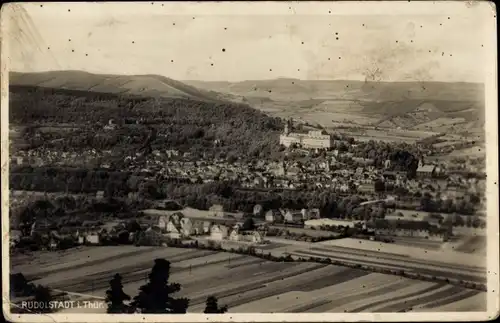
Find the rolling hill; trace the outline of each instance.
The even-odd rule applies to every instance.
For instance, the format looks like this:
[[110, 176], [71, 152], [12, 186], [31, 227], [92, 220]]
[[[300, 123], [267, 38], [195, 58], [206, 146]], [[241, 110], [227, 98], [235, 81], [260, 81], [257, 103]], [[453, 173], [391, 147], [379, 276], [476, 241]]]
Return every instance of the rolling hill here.
[[281, 78], [272, 80], [245, 81], [233, 83], [221, 82], [182, 81], [186, 84], [209, 91], [217, 91], [245, 97], [246, 101], [257, 108], [282, 117], [292, 117], [308, 121], [319, 122], [326, 126], [344, 122], [389, 128], [398, 127], [412, 130], [420, 125], [432, 131], [433, 121], [439, 119], [450, 125], [467, 124], [467, 128], [480, 128], [484, 126], [484, 85], [475, 83], [417, 82], [371, 82], [340, 80], [305, 80]]
[[158, 75], [117, 75], [93, 74], [81, 71], [52, 71], [50, 72], [28, 73], [11, 72], [10, 77], [9, 84], [15, 86], [35, 86], [37, 87], [106, 93], [136, 95], [148, 97], [187, 98], [205, 101], [229, 101], [242, 102], [240, 97], [219, 93], [213, 91], [200, 89], [166, 77]]

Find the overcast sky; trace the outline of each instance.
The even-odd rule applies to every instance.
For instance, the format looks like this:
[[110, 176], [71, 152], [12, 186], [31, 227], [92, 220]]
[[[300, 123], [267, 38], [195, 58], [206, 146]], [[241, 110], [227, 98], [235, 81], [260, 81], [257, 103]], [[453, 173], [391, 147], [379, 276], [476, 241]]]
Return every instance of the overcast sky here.
[[375, 7], [335, 4], [306, 4], [310, 8], [297, 4], [265, 4], [242, 7], [237, 4], [225, 4], [209, 7], [167, 3], [108, 4], [99, 3], [25, 4], [12, 7], [9, 23], [10, 69], [15, 71], [80, 70], [99, 73], [122, 74], [159, 74], [180, 80], [238, 81], [284, 77], [307, 79], [370, 79], [392, 81], [460, 81], [483, 82], [485, 52], [489, 49], [487, 28], [491, 27], [487, 8], [462, 4], [430, 10], [423, 7], [402, 6], [400, 14], [388, 15], [381, 5]]

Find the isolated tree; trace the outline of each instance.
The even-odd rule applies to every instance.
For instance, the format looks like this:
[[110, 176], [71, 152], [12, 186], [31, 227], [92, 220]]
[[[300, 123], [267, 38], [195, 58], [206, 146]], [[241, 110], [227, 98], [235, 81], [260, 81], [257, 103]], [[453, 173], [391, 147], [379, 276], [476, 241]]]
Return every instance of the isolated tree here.
[[169, 314], [186, 313], [189, 303], [189, 299], [185, 298], [172, 298], [172, 294], [180, 291], [181, 287], [179, 283], [169, 283], [170, 269], [170, 262], [164, 259], [155, 259], [155, 263], [149, 276], [149, 282], [139, 288], [140, 291], [131, 304], [133, 308], [141, 313], [145, 313], [154, 314], [158, 313]]
[[130, 296], [123, 292], [122, 278], [120, 274], [115, 274], [110, 283], [110, 289], [106, 291], [106, 303], [108, 304], [107, 313], [127, 313], [128, 306], [124, 304], [124, 300], [131, 300]]
[[243, 230], [254, 230], [255, 226], [255, 224], [253, 218], [249, 217], [247, 218], [246, 218], [243, 224], [242, 229]]
[[22, 273], [18, 273], [14, 274], [10, 274], [10, 287], [11, 291], [15, 294], [18, 294], [23, 293], [28, 283], [25, 277]]
[[134, 232], [141, 231], [141, 227], [137, 220], [130, 220], [126, 225], [126, 230], [129, 232]]
[[206, 306], [204, 312], [206, 314], [221, 314], [226, 313], [228, 309], [227, 305], [226, 305], [219, 307], [217, 298], [214, 296], [209, 296], [206, 301]]
[[34, 310], [34, 312], [39, 313], [49, 313], [53, 311], [50, 307], [50, 303], [53, 301], [53, 297], [49, 288], [41, 285], [37, 285], [35, 288], [34, 293], [34, 297], [33, 301], [39, 305], [37, 309]]

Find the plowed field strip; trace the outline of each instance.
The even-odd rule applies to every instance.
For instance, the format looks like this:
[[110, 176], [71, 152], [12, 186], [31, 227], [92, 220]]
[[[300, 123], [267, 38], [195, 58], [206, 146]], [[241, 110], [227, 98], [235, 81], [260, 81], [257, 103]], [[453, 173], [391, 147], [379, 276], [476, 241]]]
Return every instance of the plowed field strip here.
[[[219, 299], [229, 296], [234, 295], [234, 291], [242, 291], [242, 292], [250, 290], [254, 287], [259, 286], [256, 288], [262, 288], [266, 286], [261, 286], [279, 279], [283, 279], [293, 277], [299, 275], [303, 273], [311, 270], [311, 268], [306, 268], [299, 270], [284, 274], [278, 274], [272, 277], [263, 279], [257, 279], [256, 281], [244, 284], [241, 287], [235, 288], [221, 292], [215, 292], [214, 295]], [[205, 302], [206, 298], [206, 295], [202, 295], [198, 297], [192, 298], [190, 304], [194, 305]], [[259, 295], [261, 299], [263, 295]]]
[[[480, 294], [445, 305], [438, 308], [433, 308], [434, 311], [441, 311], [439, 312], [451, 311], [449, 312], [456, 311], [466, 312], [469, 311], [486, 311], [487, 302], [486, 293], [482, 292]], [[424, 309], [418, 308], [416, 311], [422, 312], [429, 311], [429, 309]]]
[[[105, 262], [116, 260], [133, 256], [139, 254], [144, 254], [144, 253], [158, 248], [154, 247], [148, 247], [147, 249], [141, 248], [141, 249], [119, 254], [104, 258], [95, 259], [82, 262], [82, 261], [74, 263], [72, 262], [68, 263], [67, 266], [61, 264], [58, 268], [38, 271], [30, 274], [31, 277], [35, 275], [40, 276], [45, 276], [51, 274], [67, 271], [69, 268], [76, 267], [80, 268], [93, 266], [100, 263]], [[51, 264], [45, 267], [53, 266], [55, 264]]]
[[[250, 259], [250, 260], [233, 264], [228, 264], [224, 266], [229, 269], [233, 269], [238, 268], [243, 266], [247, 266], [250, 264], [254, 264], [265, 263], [266, 261], [267, 260], [259, 259]], [[233, 260], [232, 258], [231, 261]]]
[[440, 299], [459, 292], [463, 289], [454, 286], [435, 293], [431, 293], [427, 295], [422, 294], [422, 296], [409, 300], [407, 296], [403, 298], [408, 300], [406, 300], [374, 310], [373, 312], [396, 312], [412, 308], [414, 306], [431, 301], [435, 299]]
[[379, 260], [385, 260], [404, 261], [404, 263], [411, 264], [430, 266], [437, 266], [440, 268], [445, 268], [463, 270], [478, 272], [480, 273], [485, 272], [485, 268], [478, 267], [474, 266], [465, 266], [442, 263], [430, 261], [421, 261], [409, 259], [406, 257], [396, 256], [392, 255], [386, 256], [386, 254], [380, 255], [376, 252], [364, 252], [360, 251], [355, 253], [353, 252], [338, 250], [333, 250], [326, 248], [313, 247], [309, 249], [316, 251], [325, 252], [355, 256], [368, 257], [375, 257]]
[[[379, 286], [375, 286], [364, 292], [354, 294], [335, 300], [334, 304], [335, 308], [342, 306], [348, 305], [348, 304], [362, 299], [371, 297], [379, 295], [382, 293], [393, 291], [403, 288], [408, 285], [408, 281], [398, 282], [392, 285], [386, 286], [386, 287], [378, 285]], [[307, 312], [315, 313], [319, 313], [329, 311], [333, 308], [330, 306], [325, 306], [327, 305], [307, 310]], [[349, 312], [355, 312], [354, 310]]]
[[275, 281], [268, 284], [266, 290], [264, 290], [258, 294], [245, 295], [244, 294], [236, 299], [228, 300], [221, 300], [231, 308], [259, 300], [278, 295], [283, 294], [296, 289], [295, 284], [302, 284], [301, 280], [306, 277], [300, 277], [303, 275], [322, 269], [326, 267], [325, 265], [320, 265], [323, 267], [310, 268], [306, 268], [296, 272], [294, 276], [283, 277], [283, 276], [278, 277]]
[[[458, 301], [464, 299], [477, 295], [481, 292], [477, 291], [466, 291], [456, 295], [453, 295], [444, 299], [438, 300], [422, 306], [422, 308], [427, 309], [439, 307], [447, 305]], [[486, 298], [485, 300], [485, 306], [486, 304]]]
[[[436, 284], [425, 289], [414, 292], [404, 295], [405, 298], [411, 297], [430, 292], [431, 291], [436, 290], [445, 286], [447, 284], [441, 283], [440, 284]], [[366, 304], [350, 310], [350, 312], [361, 312], [367, 309], [381, 305], [387, 303], [387, 300], [382, 300], [380, 301], [375, 302], [368, 304]], [[382, 288], [381, 292], [385, 292], [384, 288], [383, 290]]]
[[90, 266], [79, 266], [68, 268], [62, 271], [48, 275], [44, 275], [43, 281], [49, 281], [54, 278], [57, 280], [75, 277], [87, 276], [91, 274], [96, 274], [108, 272], [115, 272], [117, 267], [125, 268], [129, 266], [133, 266], [141, 264], [152, 266], [155, 258], [177, 259], [180, 257], [200, 257], [217, 253], [215, 251], [195, 250], [180, 253], [175, 251], [173, 252], [167, 248], [158, 248], [139, 254], [130, 257], [123, 257], [109, 261], [105, 259], [102, 259]]
[[425, 274], [433, 276], [443, 276], [456, 279], [462, 280], [466, 280], [483, 283], [486, 282], [486, 275], [483, 277], [479, 277], [474, 275], [460, 274], [452, 272], [446, 271], [439, 271], [437, 267], [435, 271], [434, 269], [418, 268], [410, 266], [400, 265], [395, 265], [389, 264], [385, 262], [368, 260], [357, 260], [350, 258], [346, 257], [342, 257], [334, 255], [327, 255], [319, 253], [296, 251], [288, 254], [295, 255], [300, 257], [309, 256], [313, 256], [333, 259], [334, 260], [344, 261], [349, 263], [358, 264], [364, 264], [369, 265], [380, 266], [388, 268], [401, 269], [409, 271], [413, 271], [417, 272], [421, 274]]
[[227, 286], [228, 288], [233, 285], [247, 281], [256, 281], [252, 275], [258, 270], [266, 274], [261, 274], [259, 278], [266, 277], [265, 275], [275, 275], [280, 272], [288, 270], [293, 270], [292, 267], [283, 267], [284, 263], [272, 263], [268, 262], [263, 264], [250, 264], [244, 267], [240, 267], [236, 269], [225, 269], [223, 268], [212, 270], [208, 268], [202, 272], [196, 273], [193, 278], [183, 285], [183, 293], [192, 297], [199, 293], [200, 285], [203, 286], [204, 291], [209, 290], [214, 288], [219, 289], [223, 286]]
[[[54, 284], [51, 284], [51, 287], [56, 289], [67, 290], [74, 292], [87, 292], [96, 289], [106, 288], [110, 280], [114, 273], [118, 272], [122, 274], [123, 284], [138, 281], [146, 278], [148, 273], [150, 270], [150, 263], [137, 266], [125, 273], [120, 270], [109, 271], [101, 273], [99, 276], [93, 276], [89, 278], [88, 276], [81, 277], [77, 279], [66, 281]], [[207, 266], [207, 264], [198, 264], [189, 268], [179, 268], [173, 267], [171, 270], [171, 274], [179, 272], [186, 271]], [[200, 257], [195, 255], [185, 255], [182, 259], [183, 260]], [[227, 260], [221, 260], [210, 263], [211, 266], [225, 262]]]
[[407, 286], [407, 282], [399, 282], [395, 284], [387, 287], [382, 290], [381, 286], [375, 288], [375, 290], [372, 289], [361, 293], [348, 296], [334, 301], [325, 299], [322, 304], [318, 304], [313, 307], [311, 303], [298, 308], [296, 308], [291, 311], [289, 311], [293, 313], [308, 312], [315, 313], [322, 312], [322, 308], [331, 307], [330, 303], [334, 302], [335, 306], [340, 306], [348, 304], [356, 300], [359, 300], [360, 298], [369, 297], [380, 294], [382, 292], [390, 291], [399, 289], [405, 286]]
[[319, 301], [314, 301], [311, 303], [304, 305], [300, 307], [286, 312], [294, 313], [298, 313], [307, 312], [315, 308], [321, 307], [322, 306], [329, 305], [333, 302], [330, 300], [317, 300]]
[[299, 291], [308, 292], [324, 287], [338, 284], [359, 278], [360, 277], [370, 274], [371, 272], [347, 268], [341, 271], [327, 276], [318, 277], [313, 280], [301, 283], [295, 286], [295, 290]]

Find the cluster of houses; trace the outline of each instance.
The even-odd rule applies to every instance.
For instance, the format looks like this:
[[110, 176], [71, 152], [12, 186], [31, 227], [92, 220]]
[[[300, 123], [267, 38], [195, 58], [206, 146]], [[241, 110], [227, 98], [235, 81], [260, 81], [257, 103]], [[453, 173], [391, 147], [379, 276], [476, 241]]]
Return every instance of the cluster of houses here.
[[[463, 176], [446, 174], [444, 167], [436, 164], [427, 164], [420, 160], [417, 171], [417, 178], [409, 180], [404, 172], [389, 171], [391, 163], [388, 159], [380, 170], [375, 167], [373, 159], [356, 157], [353, 153], [330, 150], [324, 153], [323, 157], [313, 159], [307, 163], [301, 163], [297, 160], [277, 162], [268, 160], [261, 160], [246, 162], [239, 160], [232, 162], [222, 159], [202, 159], [198, 161], [191, 161], [185, 158], [179, 158], [182, 154], [176, 150], [168, 149], [164, 151], [155, 150], [144, 159], [138, 159], [132, 155], [124, 158], [129, 162], [126, 170], [145, 174], [146, 180], [149, 173], [151, 178], [159, 176], [187, 183], [203, 183], [228, 180], [239, 182], [241, 187], [264, 189], [269, 188], [300, 189], [313, 186], [319, 189], [327, 189], [346, 194], [375, 194], [375, 181], [381, 180], [392, 188], [402, 187], [412, 193], [419, 193], [451, 190], [449, 196], [459, 196], [472, 191], [481, 191], [478, 187]], [[101, 168], [110, 168], [111, 164], [104, 162], [117, 154], [109, 150], [99, 151], [92, 149], [81, 152], [65, 152], [41, 148], [27, 151], [19, 151], [11, 156], [13, 164], [35, 166], [68, 164], [81, 165], [98, 162]], [[303, 154], [307, 155], [314, 154], [313, 151], [304, 149]], [[437, 187], [437, 181], [446, 182], [446, 186]], [[344, 163], [345, 158], [352, 159], [353, 163]], [[115, 125], [112, 120], [107, 126]], [[443, 179], [445, 174], [450, 180]], [[301, 152], [299, 148], [292, 152]]]
[[[84, 166], [89, 165], [96, 166], [100, 159], [106, 159], [110, 152], [93, 149], [89, 149], [82, 151], [61, 151], [61, 150], [39, 147], [39, 148], [27, 150], [20, 150], [10, 155], [10, 160], [11, 164], [21, 166], [29, 165], [33, 167], [54, 166], [61, 165]], [[107, 163], [104, 163], [102, 168], [106, 168]]]
[[[38, 234], [48, 239], [48, 249], [57, 249], [60, 242], [65, 239], [70, 239], [76, 244], [100, 245], [106, 237], [117, 237], [127, 233], [126, 241], [131, 242], [137, 241], [137, 235], [142, 233], [142, 239], [153, 245], [161, 245], [167, 238], [186, 239], [196, 236], [205, 236], [211, 240], [230, 240], [258, 244], [263, 242], [262, 231], [254, 230], [243, 230], [243, 221], [229, 214], [221, 212], [215, 207], [209, 211], [202, 211], [188, 208], [181, 211], [175, 211], [171, 212], [153, 209], [141, 211], [141, 216], [137, 218], [141, 231], [127, 232], [127, 222], [115, 223], [111, 228], [96, 221], [85, 221], [81, 227], [75, 228], [70, 227], [57, 229], [53, 228], [51, 223], [47, 221], [35, 221], [31, 228], [31, 235]], [[10, 239], [12, 247], [23, 237], [19, 230], [11, 230]]]
[[237, 213], [225, 212], [221, 205], [214, 205], [207, 211], [200, 210], [189, 208], [185, 208], [179, 211], [166, 211], [154, 209], [143, 210], [139, 219], [140, 222], [149, 226], [149, 228], [153, 228], [160, 234], [170, 238], [185, 239], [195, 236], [207, 236], [208, 239], [220, 241], [220, 240], [243, 241], [254, 243], [263, 243], [263, 238], [261, 234], [258, 230], [244, 230], [244, 224], [243, 213]]
[[271, 209], [265, 213], [265, 221], [270, 224], [278, 223], [279, 224], [284, 223], [288, 223], [299, 224], [312, 219], [320, 219], [320, 210], [315, 208], [313, 209], [290, 210], [278, 209]]

